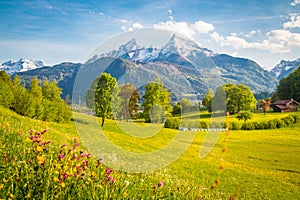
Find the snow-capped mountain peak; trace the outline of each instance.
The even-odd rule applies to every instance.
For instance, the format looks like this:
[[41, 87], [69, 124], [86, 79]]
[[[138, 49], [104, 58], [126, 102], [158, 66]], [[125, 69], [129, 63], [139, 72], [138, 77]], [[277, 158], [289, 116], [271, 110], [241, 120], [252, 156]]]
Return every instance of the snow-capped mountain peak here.
[[297, 59], [293, 61], [289, 61], [281, 60], [279, 64], [278, 64], [270, 71], [274, 76], [280, 80], [281, 79], [287, 76], [297, 68], [300, 64], [300, 58]]
[[10, 60], [5, 62], [0, 66], [0, 70], [4, 70], [5, 71], [9, 74], [11, 75], [16, 73], [18, 72], [22, 72], [31, 70], [39, 68], [46, 66], [46, 65], [43, 61], [37, 60], [30, 60], [21, 58], [21, 59], [15, 62], [15, 61]]
[[135, 39], [131, 39], [131, 40], [126, 43], [127, 44], [122, 45], [119, 47], [119, 51], [123, 51], [126, 52], [132, 51], [138, 49], [138, 47], [137, 43]]

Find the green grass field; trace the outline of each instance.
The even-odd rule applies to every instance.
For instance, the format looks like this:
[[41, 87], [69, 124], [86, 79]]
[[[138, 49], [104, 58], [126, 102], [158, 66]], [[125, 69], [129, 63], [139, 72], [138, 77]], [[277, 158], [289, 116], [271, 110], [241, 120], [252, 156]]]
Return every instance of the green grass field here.
[[[127, 151], [141, 153], [154, 152], [164, 147], [176, 139], [175, 148], [188, 148], [185, 152], [176, 160], [169, 165], [150, 174], [133, 174], [121, 172], [115, 172], [116, 181], [113, 188], [105, 187], [94, 194], [85, 191], [85, 197], [92, 197], [96, 194], [101, 195], [94, 198], [105, 198], [122, 199], [130, 197], [130, 199], [193, 199], [197, 197], [205, 199], [227, 199], [231, 197], [241, 199], [300, 199], [300, 123], [287, 128], [270, 130], [236, 131], [230, 131], [229, 135], [224, 132], [208, 156], [200, 158], [199, 153], [206, 136], [206, 132], [185, 132], [169, 129], [161, 128], [161, 125], [154, 125], [145, 129], [149, 125], [141, 123], [131, 124], [107, 120], [103, 130], [105, 137], [115, 145]], [[50, 145], [56, 155], [61, 144], [72, 144], [74, 138], [79, 138], [81, 143], [86, 146], [82, 148], [88, 151], [92, 150], [92, 156], [96, 157], [100, 155], [93, 155], [93, 147], [97, 142], [99, 126], [93, 124], [94, 118], [74, 112], [74, 120], [78, 123], [65, 124], [47, 123], [22, 117], [0, 106], [0, 153], [2, 157], [13, 151], [22, 153], [22, 145], [25, 145], [20, 138], [28, 136], [28, 131], [32, 129], [40, 131], [48, 129], [45, 139], [54, 141]], [[0, 199], [17, 198], [19, 193], [12, 194], [16, 189], [6, 184], [13, 170], [7, 168], [11, 163], [2, 161], [1, 162], [0, 172], [0, 194]], [[262, 114], [257, 112], [251, 120], [268, 120], [272, 118], [280, 118], [289, 114], [273, 113]], [[154, 185], [160, 181], [164, 183], [164, 187], [153, 189]], [[238, 121], [234, 116], [229, 116], [228, 121]], [[209, 116], [204, 113], [201, 119], [210, 120]], [[58, 198], [69, 198], [72, 196], [63, 196], [63, 191]], [[124, 180], [129, 180], [130, 184], [124, 187]], [[191, 113], [189, 120], [196, 117]], [[72, 187], [70, 182], [65, 188]], [[102, 192], [107, 192], [102, 197]], [[211, 190], [212, 186], [217, 188]]]

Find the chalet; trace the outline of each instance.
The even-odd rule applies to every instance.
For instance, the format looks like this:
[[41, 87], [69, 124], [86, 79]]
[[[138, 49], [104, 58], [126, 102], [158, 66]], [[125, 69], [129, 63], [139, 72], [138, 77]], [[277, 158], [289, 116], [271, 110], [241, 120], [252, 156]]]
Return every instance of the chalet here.
[[292, 99], [290, 100], [280, 100], [276, 101], [273, 105], [273, 111], [276, 112], [286, 112], [297, 111], [298, 107], [299, 107], [300, 103], [299, 103], [296, 101]]

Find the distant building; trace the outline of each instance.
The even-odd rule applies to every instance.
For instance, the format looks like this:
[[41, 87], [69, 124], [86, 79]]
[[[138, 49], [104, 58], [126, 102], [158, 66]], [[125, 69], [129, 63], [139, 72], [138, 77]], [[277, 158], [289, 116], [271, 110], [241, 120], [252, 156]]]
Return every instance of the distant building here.
[[273, 107], [273, 111], [276, 112], [288, 112], [297, 111], [298, 107], [299, 107], [300, 103], [292, 99], [290, 100], [279, 100], [274, 103], [272, 107]]

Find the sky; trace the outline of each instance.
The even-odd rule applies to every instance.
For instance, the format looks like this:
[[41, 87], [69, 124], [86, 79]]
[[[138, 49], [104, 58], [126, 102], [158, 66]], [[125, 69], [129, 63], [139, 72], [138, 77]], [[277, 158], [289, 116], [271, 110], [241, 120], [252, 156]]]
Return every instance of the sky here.
[[300, 57], [300, 0], [253, 0], [249, 1], [231, 0], [184, 0], [164, 1], [128, 0], [124, 1], [116, 0], [72, 0], [36, 0], [30, 1], [26, 0], [1, 0], [0, 5], [0, 63], [10, 60], [18, 60], [22, 58], [37, 60], [41, 60], [50, 65], [66, 62], [86, 62], [91, 53], [101, 44], [119, 34], [125, 32], [133, 33], [138, 30], [146, 28], [157, 28], [171, 30], [179, 33], [198, 42], [202, 46], [218, 53], [225, 53], [233, 56], [249, 58], [255, 61], [268, 71], [282, 60], [294, 60]]

